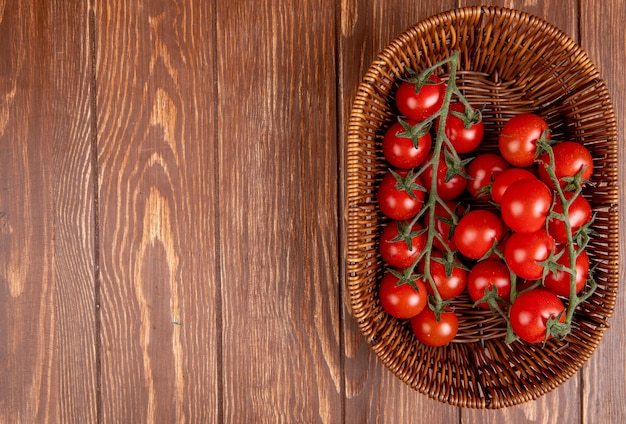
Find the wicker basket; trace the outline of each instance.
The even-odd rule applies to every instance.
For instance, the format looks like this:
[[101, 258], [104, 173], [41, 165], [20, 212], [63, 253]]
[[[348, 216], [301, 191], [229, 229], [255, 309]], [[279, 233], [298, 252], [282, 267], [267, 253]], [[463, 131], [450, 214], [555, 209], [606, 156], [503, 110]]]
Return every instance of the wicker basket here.
[[[353, 315], [372, 349], [386, 366], [404, 382], [421, 393], [456, 406], [476, 408], [500, 408], [533, 400], [553, 389], [577, 372], [595, 350], [609, 324], [618, 293], [619, 265], [617, 131], [614, 111], [608, 91], [596, 68], [584, 51], [563, 32], [541, 19], [515, 10], [493, 7], [471, 7], [446, 12], [429, 18], [408, 29], [380, 53], [367, 72], [358, 88], [349, 123], [347, 143], [347, 208], [348, 218], [347, 279]], [[497, 150], [497, 134], [512, 115], [531, 111], [544, 117], [550, 126], [553, 139], [566, 139], [583, 143], [594, 157], [593, 195], [588, 198], [597, 217], [588, 250], [599, 287], [590, 299], [579, 306], [574, 318], [574, 329], [564, 341], [551, 340], [544, 346], [517, 341], [509, 345], [504, 343], [505, 323], [490, 312], [472, 308], [469, 296], [455, 300], [454, 307], [459, 314], [460, 330], [454, 342], [442, 348], [429, 347], [418, 343], [406, 321], [394, 319], [384, 312], [378, 301], [377, 287], [385, 267], [377, 251], [377, 240], [385, 220], [378, 210], [375, 200], [376, 188], [387, 166], [381, 151], [382, 135], [395, 119], [394, 93], [400, 78], [406, 76], [406, 67], [420, 71], [449, 56], [454, 49], [460, 51], [458, 84], [471, 103], [487, 105], [483, 113], [486, 127], [484, 150]], [[445, 78], [447, 70], [443, 69], [440, 75]]]

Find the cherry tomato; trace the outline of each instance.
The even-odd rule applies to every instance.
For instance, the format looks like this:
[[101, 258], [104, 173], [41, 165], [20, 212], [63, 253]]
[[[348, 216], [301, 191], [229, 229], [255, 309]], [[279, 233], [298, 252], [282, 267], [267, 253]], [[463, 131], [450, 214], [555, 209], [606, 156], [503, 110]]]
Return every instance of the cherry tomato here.
[[509, 164], [499, 155], [491, 153], [485, 153], [479, 155], [473, 159], [467, 167], [467, 171], [470, 178], [467, 185], [468, 192], [475, 198], [491, 201], [492, 197], [489, 190], [485, 191], [502, 172], [510, 168]]
[[[473, 110], [466, 114], [465, 105], [461, 102], [456, 102], [449, 105], [449, 113], [446, 120], [445, 127], [445, 133], [448, 139], [454, 147], [455, 151], [460, 154], [469, 152], [475, 149], [482, 141], [484, 134], [484, 126], [480, 114]], [[461, 118], [454, 113], [457, 113], [465, 117]], [[466, 121], [469, 123], [466, 128]]]
[[[392, 219], [400, 221], [412, 218], [419, 212], [424, 202], [425, 196], [425, 192], [415, 187], [415, 185], [423, 186], [422, 180], [418, 177], [410, 178], [408, 170], [397, 170], [400, 181], [390, 172], [385, 175], [380, 184], [377, 194], [377, 199], [380, 210], [383, 214]], [[410, 191], [413, 195], [408, 195]]]
[[501, 220], [496, 214], [488, 210], [476, 209], [469, 212], [460, 219], [454, 233], [453, 239], [458, 251], [466, 257], [472, 259], [479, 259], [489, 252], [495, 243], [500, 241], [504, 235], [504, 228]]
[[[430, 272], [440, 297], [445, 300], [454, 298], [461, 294], [464, 290], [467, 284], [467, 271], [460, 267], [459, 261], [455, 261], [450, 271], [450, 275], [447, 275], [446, 266], [437, 260], [443, 260], [444, 256], [441, 251], [436, 250], [431, 251], [430, 268]], [[420, 274], [424, 275], [426, 262], [422, 260], [419, 265]], [[434, 295], [434, 292], [429, 282], [425, 281], [426, 288], [429, 294]]]
[[521, 339], [531, 343], [540, 343], [552, 336], [547, 334], [547, 323], [550, 318], [555, 319], [560, 314], [559, 321], [563, 323], [565, 319], [564, 306], [560, 299], [553, 293], [543, 289], [534, 289], [518, 296], [513, 303], [510, 310], [510, 317], [511, 325], [514, 331]]
[[[581, 178], [585, 180], [590, 180], [593, 172], [593, 161], [592, 156], [588, 149], [580, 143], [566, 141], [552, 146], [555, 163], [555, 173], [561, 187], [564, 188], [567, 183], [560, 178], [567, 177], [573, 177], [584, 167]], [[541, 163], [538, 169], [540, 179], [553, 188], [555, 188], [546, 169], [546, 165], [550, 163], [549, 155], [546, 153], [540, 156]]]
[[[407, 268], [413, 264], [423, 250], [427, 240], [427, 235], [423, 232], [423, 228], [419, 223], [415, 223], [411, 229], [408, 229], [409, 224], [404, 221], [390, 221], [384, 228], [381, 234], [379, 242], [379, 250], [384, 261], [390, 266], [396, 268]], [[407, 239], [411, 244], [410, 250], [407, 241]]]
[[535, 232], [527, 234], [521, 233], [512, 233], [507, 241], [504, 251], [505, 261], [511, 271], [521, 278], [532, 280], [536, 280], [541, 278], [544, 270], [544, 266], [538, 263], [546, 260], [550, 255], [554, 247], [554, 240], [543, 228]]
[[[536, 142], [541, 136], [544, 131], [548, 130], [548, 126], [544, 119], [537, 115], [529, 113], [525, 113], [513, 117], [506, 123], [501, 132], [499, 138], [499, 149], [501, 154], [511, 165], [519, 167], [527, 167], [533, 164], [537, 150]], [[550, 138], [548, 133], [547, 138]]]
[[[571, 228], [573, 234], [582, 226], [588, 223], [592, 218], [592, 212], [590, 204], [582, 195], [578, 195], [571, 204], [568, 209], [568, 215]], [[568, 238], [565, 223], [557, 218], [548, 218], [548, 233], [559, 243], [566, 243]], [[563, 213], [563, 206], [558, 198], [553, 208], [554, 213]], [[567, 201], [571, 200], [575, 193], [570, 191], [563, 193]]]
[[[452, 238], [452, 234], [449, 221], [451, 217], [450, 213], [438, 201], [435, 205], [435, 229], [439, 237], [435, 237], [433, 240], [433, 246], [442, 251], [453, 251], [457, 249]], [[457, 215], [464, 213], [465, 209], [460, 203], [456, 203], [452, 201], [443, 201], [447, 204], [448, 209]], [[424, 224], [427, 229], [430, 225], [430, 215], [426, 214], [424, 218]]]
[[427, 345], [436, 347], [445, 345], [452, 341], [458, 332], [458, 318], [454, 311], [443, 311], [440, 315], [440, 320], [438, 321], [434, 312], [430, 307], [425, 307], [422, 312], [410, 320], [410, 324], [415, 335], [419, 341]]
[[504, 223], [515, 232], [524, 233], [531, 233], [545, 227], [546, 219], [552, 204], [553, 199], [551, 190], [542, 182], [537, 179], [526, 179], [512, 183], [503, 195], [501, 203], [501, 213]]
[[[467, 286], [469, 294], [475, 303], [484, 297], [486, 289], [496, 288], [499, 297], [508, 301], [510, 296], [511, 284], [509, 269], [504, 262], [488, 259], [477, 263], [473, 266], [468, 276]], [[489, 309], [488, 302], [483, 302], [476, 305], [484, 309]]]
[[504, 194], [510, 185], [514, 182], [525, 179], [536, 179], [536, 177], [533, 173], [526, 169], [520, 168], [511, 168], [501, 172], [494, 180], [491, 189], [492, 198], [495, 203], [500, 204]]
[[[440, 154], [437, 171], [436, 189], [439, 196], [442, 200], [451, 200], [457, 198], [464, 191], [467, 184], [467, 179], [460, 174], [453, 176], [450, 180], [446, 182], [446, 175], [448, 171], [448, 167], [445, 160], [443, 152]], [[427, 190], [431, 191], [432, 177], [432, 166], [429, 165], [421, 175], [424, 184]], [[465, 173], [465, 168], [463, 167], [462, 172]], [[431, 159], [432, 155], [430, 155], [428, 161]]]
[[[551, 270], [547, 275], [544, 281], [544, 287], [548, 290], [558, 295], [568, 297], [570, 296], [570, 275], [568, 272], [561, 270], [557, 270], [553, 272]], [[579, 293], [585, 285], [587, 278], [590, 264], [588, 255], [585, 250], [581, 250], [576, 258], [575, 265], [576, 272], [575, 285], [575, 292]], [[570, 264], [570, 257], [567, 251], [562, 254], [557, 261], [557, 263], [566, 267], [569, 268]]]
[[[423, 163], [431, 149], [432, 141], [429, 131], [417, 139], [417, 149], [411, 138], [403, 135], [407, 132], [400, 122], [396, 122], [386, 132], [382, 142], [382, 148], [383, 154], [387, 161], [394, 167], [401, 169], [411, 169], [416, 167]], [[415, 121], [408, 121], [407, 124], [411, 125], [415, 125]]]
[[415, 279], [414, 282], [418, 290], [416, 290], [408, 283], [398, 284], [400, 279], [389, 271], [382, 278], [379, 289], [379, 297], [382, 308], [390, 315], [396, 318], [403, 319], [407, 319], [416, 316], [425, 308], [428, 298], [427, 292], [424, 283], [421, 279]]
[[399, 86], [396, 93], [396, 104], [401, 115], [418, 122], [423, 121], [438, 112], [443, 104], [446, 88], [445, 84], [438, 76], [432, 75], [428, 78], [429, 82], [425, 84], [416, 92], [416, 87], [415, 83], [407, 81], [403, 81]]

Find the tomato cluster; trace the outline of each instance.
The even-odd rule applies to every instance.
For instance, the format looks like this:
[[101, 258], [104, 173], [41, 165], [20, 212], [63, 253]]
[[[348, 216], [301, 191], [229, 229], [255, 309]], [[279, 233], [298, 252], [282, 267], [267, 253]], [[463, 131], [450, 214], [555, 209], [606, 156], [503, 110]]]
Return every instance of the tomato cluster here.
[[458, 331], [458, 318], [449, 302], [466, 290], [477, 308], [489, 308], [505, 317], [509, 330], [517, 337], [529, 342], [542, 342], [559, 333], [553, 329], [566, 321], [566, 307], [586, 285], [589, 272], [589, 258], [586, 252], [586, 231], [592, 220], [592, 209], [582, 192], [593, 171], [592, 155], [582, 144], [566, 141], [557, 143], [551, 140], [548, 125], [540, 115], [525, 113], [511, 117], [499, 134], [498, 151], [470, 156], [483, 141], [484, 127], [480, 109], [473, 108], [458, 90], [447, 96], [448, 84], [433, 75], [420, 79], [414, 75], [399, 85], [396, 95], [398, 122], [390, 126], [382, 139], [382, 152], [390, 167], [378, 186], [377, 200], [380, 211], [389, 218], [380, 236], [379, 251], [388, 268], [379, 286], [379, 299], [384, 311], [397, 318], [409, 320], [415, 336], [423, 343], [433, 346], [445, 345], [454, 339]]

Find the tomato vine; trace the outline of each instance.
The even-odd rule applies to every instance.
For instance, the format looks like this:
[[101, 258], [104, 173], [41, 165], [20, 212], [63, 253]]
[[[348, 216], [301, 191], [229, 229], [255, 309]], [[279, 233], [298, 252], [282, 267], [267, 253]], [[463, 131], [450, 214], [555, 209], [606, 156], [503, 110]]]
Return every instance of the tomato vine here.
[[[450, 312], [450, 299], [442, 297], [433, 275], [432, 260], [443, 265], [447, 276], [451, 278], [452, 268], [459, 267], [469, 271], [458, 259], [458, 246], [450, 246], [451, 238], [440, 233], [435, 224], [437, 219], [449, 226], [451, 234], [455, 232], [460, 221], [470, 215], [494, 221], [489, 211], [481, 214], [450, 205], [449, 197], [443, 195], [441, 187], [459, 177], [471, 179], [465, 170], [474, 158], [462, 158], [447, 132], [448, 118], [463, 119], [463, 128], [467, 130], [473, 125], [481, 125], [479, 133], [482, 138], [482, 114], [486, 104], [475, 110], [456, 83], [459, 54], [456, 50], [448, 57], [419, 73], [409, 71], [410, 78], [401, 82], [403, 100], [396, 98], [397, 102], [414, 101], [410, 108], [398, 105], [399, 110], [408, 110], [416, 116], [399, 116], [392, 135], [396, 138], [410, 138], [414, 149], [423, 149], [418, 153], [425, 158], [424, 145], [430, 150], [430, 155], [412, 169], [390, 169], [389, 173], [395, 180], [395, 189], [406, 192], [410, 198], [421, 202], [419, 208], [399, 226], [402, 234], [388, 242], [404, 241], [411, 252], [413, 237], [426, 235], [424, 246], [411, 264], [403, 269], [389, 269], [397, 281], [396, 286], [408, 284], [418, 293], [423, 282], [430, 287], [428, 306], [434, 313], [437, 321]], [[541, 136], [531, 139], [524, 133], [518, 141], [533, 149], [533, 163], [543, 167], [543, 173], [548, 176], [553, 194], [549, 211], [543, 205], [537, 220], [545, 219], [544, 230], [535, 225], [529, 230], [521, 224], [518, 231], [540, 231], [536, 237], [551, 237], [548, 233], [548, 221], [557, 220], [563, 223], [566, 236], [565, 247], [557, 253], [553, 241], [542, 259], [535, 264], [542, 267], [542, 276], [529, 285], [519, 286], [517, 274], [509, 267], [510, 290], [507, 298], [503, 298], [494, 285], [484, 289], [483, 297], [475, 300], [477, 305], [486, 303], [493, 312], [502, 316], [507, 324], [506, 342], [511, 343], [519, 336], [513, 328], [511, 317], [511, 307], [519, 297], [540, 289], [549, 273], [566, 272], [569, 276], [569, 295], [566, 308], [557, 315], [542, 318], [545, 322], [545, 341], [550, 337], [562, 339], [570, 333], [576, 308], [591, 296], [597, 287], [592, 275], [588, 275], [586, 287], [579, 295], [576, 284], [576, 260], [589, 244], [589, 230], [594, 218], [574, 229], [570, 221], [570, 208], [588, 183], [583, 177], [591, 174], [584, 165], [575, 175], [558, 176], [556, 169], [556, 158], [553, 149], [556, 141], [550, 139], [550, 133], [544, 121], [536, 115], [531, 115], [535, 134], [540, 127]], [[489, 227], [491, 249], [485, 249], [475, 256], [462, 252], [466, 256], [479, 262], [492, 257], [507, 263], [507, 256], [501, 247], [506, 241], [499, 232], [497, 221], [494, 227]], [[416, 109], [415, 102], [424, 101], [424, 86], [432, 104], [437, 104], [438, 109], [427, 113]], [[501, 134], [500, 147], [504, 159], [500, 158], [500, 163], [510, 162], [514, 169], [524, 170], [514, 164], [518, 161], [527, 165], [528, 157], [507, 159], [502, 146], [508, 142]], [[498, 182], [492, 174], [484, 187], [472, 187], [477, 196], [490, 195], [489, 190]], [[515, 118], [515, 128], [505, 135], [514, 138], [524, 131], [524, 116]], [[433, 73], [447, 65], [449, 72], [445, 83]], [[434, 126], [434, 143], [419, 143], [420, 138], [426, 137]], [[534, 174], [519, 171], [515, 179], [522, 180], [530, 178]], [[549, 297], [553, 306], [561, 304], [554, 294], [541, 294]], [[474, 146], [462, 151], [463, 155], [477, 146], [476, 140], [469, 140]], [[433, 254], [435, 245], [443, 250], [443, 254]], [[569, 255], [566, 265], [558, 259], [563, 255]], [[405, 86], [410, 83], [414, 85], [413, 93]], [[421, 219], [429, 223], [424, 228], [420, 227]], [[437, 210], [445, 212], [446, 217], [437, 216]], [[439, 176], [445, 167], [445, 175], [442, 182]], [[441, 88], [438, 84], [445, 84], [445, 90], [442, 95]], [[540, 188], [544, 183], [532, 183]], [[501, 173], [506, 168], [498, 165]], [[381, 193], [378, 200], [382, 207]], [[412, 94], [416, 98], [406, 100]], [[412, 321], [413, 328], [419, 327]], [[435, 96], [437, 92], [442, 99]]]

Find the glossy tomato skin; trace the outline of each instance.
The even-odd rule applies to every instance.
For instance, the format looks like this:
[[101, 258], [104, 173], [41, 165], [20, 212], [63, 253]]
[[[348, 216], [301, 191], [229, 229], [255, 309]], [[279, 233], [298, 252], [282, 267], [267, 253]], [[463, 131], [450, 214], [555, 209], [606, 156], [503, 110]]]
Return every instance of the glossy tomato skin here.
[[403, 81], [399, 86], [396, 93], [396, 104], [400, 114], [412, 120], [419, 122], [423, 121], [435, 114], [440, 109], [443, 104], [446, 88], [445, 84], [438, 76], [432, 75], [429, 77], [430, 83], [424, 84], [416, 94], [416, 87], [414, 83]]
[[561, 301], [555, 294], [543, 289], [534, 289], [518, 296], [513, 303], [510, 310], [510, 317], [511, 325], [515, 333], [523, 340], [532, 343], [540, 343], [546, 340], [547, 327], [547, 323], [550, 318], [555, 318], [561, 314], [559, 319], [560, 323], [565, 321], [564, 305]]
[[488, 210], [478, 209], [471, 210], [460, 219], [454, 233], [453, 240], [459, 252], [466, 257], [472, 259], [481, 259], [493, 247], [494, 243], [498, 242], [504, 237], [504, 227], [500, 218], [494, 213]]
[[[480, 145], [483, 139], [484, 133], [484, 125], [482, 120], [476, 123], [471, 124], [470, 128], [465, 128], [464, 120], [453, 114], [449, 113], [446, 120], [445, 127], [445, 133], [448, 139], [454, 147], [457, 153], [461, 154], [470, 152]], [[449, 112], [453, 112], [465, 114], [465, 105], [460, 102], [456, 102], [449, 105]]]
[[472, 178], [468, 179], [467, 190], [474, 198], [478, 198], [484, 200], [491, 200], [493, 196], [488, 192], [482, 191], [483, 188], [487, 187], [504, 171], [510, 168], [510, 165], [499, 155], [491, 153], [484, 153], [475, 157], [470, 163], [467, 168], [468, 175]]
[[[537, 147], [536, 143], [544, 131], [548, 130], [548, 126], [544, 119], [537, 115], [529, 113], [525, 113], [513, 117], [506, 123], [501, 132], [499, 138], [499, 149], [502, 156], [512, 165], [518, 167], [529, 167], [534, 163]], [[547, 138], [550, 138], [548, 133]]]
[[426, 306], [428, 297], [426, 289], [422, 280], [418, 279], [414, 280], [418, 289], [417, 291], [408, 283], [398, 285], [399, 279], [388, 271], [382, 278], [379, 288], [379, 297], [382, 308], [390, 315], [396, 318], [403, 319], [409, 319], [419, 314]]
[[538, 263], [546, 260], [550, 255], [554, 247], [554, 240], [543, 228], [535, 232], [527, 234], [521, 233], [512, 233], [508, 239], [504, 251], [505, 261], [511, 271], [521, 278], [531, 280], [536, 280], [541, 278], [545, 267]]
[[[511, 283], [509, 270], [505, 263], [497, 260], [488, 259], [479, 262], [474, 265], [469, 273], [467, 285], [468, 292], [473, 301], [476, 302], [483, 298], [485, 294], [485, 290], [494, 287], [497, 289], [498, 295], [501, 298], [508, 301], [510, 296], [511, 287]], [[488, 302], [482, 302], [476, 305], [484, 309], [489, 309]]]
[[[392, 219], [400, 221], [411, 219], [418, 213], [424, 203], [425, 195], [424, 191], [417, 189], [413, 189], [412, 192], [414, 197], [412, 197], [405, 191], [397, 187], [398, 183], [394, 175], [389, 172], [382, 178], [377, 194], [377, 199], [380, 210], [383, 214]], [[405, 170], [397, 170], [396, 172], [402, 177], [406, 177], [409, 171]], [[422, 180], [416, 176], [414, 182], [419, 185], [423, 186]]]
[[522, 233], [531, 233], [545, 227], [547, 216], [552, 204], [553, 196], [551, 191], [546, 184], [537, 179], [524, 179], [513, 183], [508, 187], [501, 200], [501, 213], [504, 223], [515, 232]]
[[[583, 180], [590, 180], [593, 172], [593, 161], [591, 153], [586, 147], [579, 143], [569, 141], [565, 141], [552, 146], [555, 162], [555, 174], [562, 188], [566, 186], [566, 182], [560, 179], [564, 177], [574, 177], [584, 166], [584, 170], [581, 176]], [[550, 163], [549, 155], [546, 153], [540, 156], [540, 165], [538, 168], [539, 178], [552, 188], [554, 187], [545, 165]]]
[[[553, 272], [551, 270], [547, 275], [544, 281], [544, 287], [548, 290], [560, 296], [569, 297], [570, 293], [570, 274], [565, 271], [557, 270]], [[576, 275], [575, 284], [575, 292], [578, 293], [582, 290], [585, 285], [587, 278], [590, 264], [588, 255], [585, 250], [579, 252], [575, 262]], [[565, 252], [557, 261], [557, 263], [569, 268], [570, 264], [570, 258], [569, 253]]]
[[419, 223], [415, 223], [412, 228], [412, 232], [419, 233], [411, 236], [411, 250], [405, 240], [394, 241], [399, 235], [399, 229], [403, 226], [408, 226], [408, 223], [401, 221], [392, 221], [386, 224], [381, 234], [379, 242], [379, 250], [384, 261], [390, 266], [396, 268], [406, 268], [412, 265], [417, 259], [426, 244], [427, 238], [426, 233], [420, 231], [424, 229]]
[[[465, 190], [467, 183], [467, 179], [460, 174], [456, 175], [447, 182], [445, 180], [448, 169], [443, 152], [440, 155], [437, 169], [436, 188], [439, 197], [443, 200], [452, 200], [460, 196]], [[421, 175], [424, 185], [429, 192], [431, 190], [433, 177], [433, 166], [428, 166]], [[463, 166], [462, 173], [467, 172]], [[432, 154], [427, 160], [428, 162], [431, 158]]]
[[[416, 149], [411, 138], [401, 136], [405, 131], [404, 127], [397, 121], [386, 132], [382, 142], [382, 148], [383, 154], [388, 162], [394, 167], [400, 169], [411, 169], [421, 165], [429, 154], [432, 144], [432, 139], [430, 133], [426, 133], [422, 136], [418, 138]], [[415, 125], [415, 121], [408, 121], [408, 125]]]
[[525, 179], [535, 179], [537, 178], [533, 173], [526, 169], [520, 168], [510, 168], [503, 171], [497, 176], [495, 178], [492, 185], [491, 192], [492, 200], [499, 205], [502, 201], [502, 197], [510, 185], [515, 182]]
[[[451, 215], [441, 204], [437, 202], [434, 209], [435, 215], [435, 228], [441, 239], [441, 241], [437, 236], [433, 240], [434, 247], [442, 251], [447, 251], [448, 249], [451, 251], [457, 250], [453, 240], [452, 234], [450, 230], [450, 224], [445, 221], [451, 219]], [[465, 209], [461, 204], [453, 201], [444, 201], [450, 211], [454, 213], [458, 216], [464, 213]], [[427, 229], [430, 225], [430, 215], [427, 213], [424, 218], [424, 224]]]
[[[592, 218], [592, 210], [590, 204], [582, 195], [578, 195], [571, 204], [568, 209], [568, 215], [571, 228], [572, 234], [576, 232], [580, 227], [588, 223]], [[548, 223], [548, 233], [559, 243], [566, 243], [568, 239], [566, 227], [564, 222], [556, 218], [549, 218]], [[552, 210], [556, 213], [563, 213], [563, 206], [558, 198]], [[567, 201], [571, 200], [575, 193], [570, 191], [563, 193]]]
[[[432, 258], [443, 259], [444, 255], [438, 250], [431, 251], [430, 268], [430, 272], [440, 297], [445, 300], [454, 298], [460, 295], [465, 289], [467, 285], [467, 271], [459, 266], [454, 266], [451, 271], [451, 275], [447, 276], [445, 265]], [[425, 281], [426, 288], [429, 294], [434, 295], [434, 292], [429, 282]], [[419, 265], [420, 274], [423, 275], [425, 268], [425, 260], [422, 260]]]
[[424, 344], [430, 346], [437, 347], [446, 345], [452, 341], [458, 332], [458, 328], [459, 324], [457, 315], [452, 311], [445, 311], [440, 314], [440, 319], [438, 322], [434, 311], [427, 305], [422, 312], [410, 320], [410, 324], [417, 339]]

